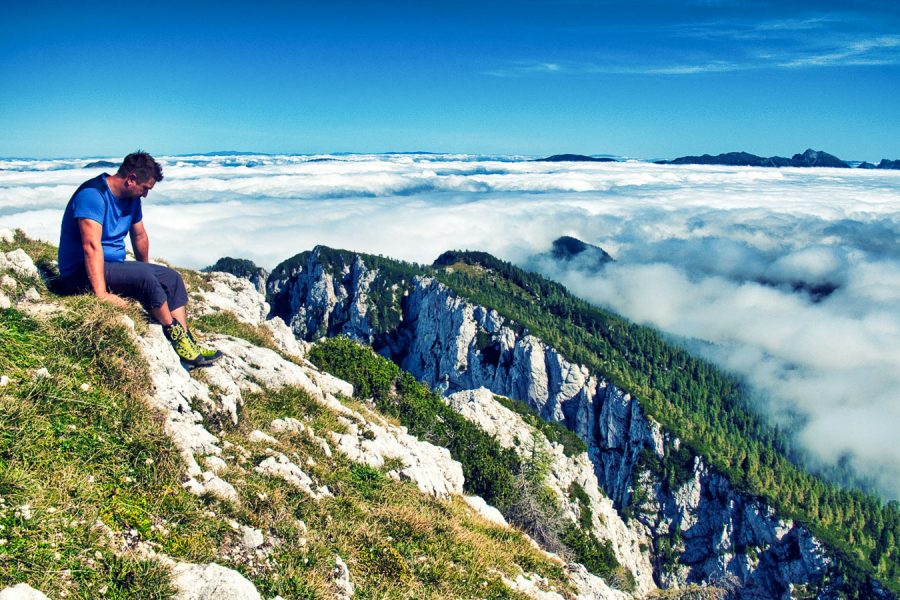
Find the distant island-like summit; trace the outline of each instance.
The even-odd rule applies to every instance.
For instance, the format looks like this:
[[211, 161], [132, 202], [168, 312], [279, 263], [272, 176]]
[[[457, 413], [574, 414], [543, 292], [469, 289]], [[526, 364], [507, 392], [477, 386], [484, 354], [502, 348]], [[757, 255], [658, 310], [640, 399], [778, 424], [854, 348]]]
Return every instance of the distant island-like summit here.
[[[684, 156], [669, 160], [654, 160], [653, 164], [746, 166], [765, 167], [817, 167], [879, 169], [900, 169], [900, 160], [883, 159], [877, 164], [862, 162], [855, 166], [827, 152], [808, 149], [802, 153], [795, 154], [790, 158], [778, 156], [764, 157], [741, 151], [724, 153], [716, 155], [705, 154], [701, 156]], [[533, 160], [531, 162], [621, 162], [620, 160], [607, 156], [595, 156], [576, 154], [559, 154]]]
[[598, 157], [576, 154], [558, 154], [543, 158], [535, 159], [531, 162], [620, 162], [615, 159], [608, 157]]

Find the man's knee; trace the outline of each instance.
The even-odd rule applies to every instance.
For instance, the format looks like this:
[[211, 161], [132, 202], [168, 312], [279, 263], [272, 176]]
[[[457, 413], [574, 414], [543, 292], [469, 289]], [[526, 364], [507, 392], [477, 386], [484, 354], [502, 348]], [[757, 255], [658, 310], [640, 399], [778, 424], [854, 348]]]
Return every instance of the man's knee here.
[[151, 308], [159, 308], [166, 300], [165, 291], [151, 268], [143, 263], [121, 263], [107, 267], [107, 284], [111, 292], [135, 298]]
[[165, 291], [167, 296], [170, 309], [177, 309], [187, 304], [187, 298], [186, 287], [179, 272], [168, 267], [160, 267], [157, 272], [157, 276]]

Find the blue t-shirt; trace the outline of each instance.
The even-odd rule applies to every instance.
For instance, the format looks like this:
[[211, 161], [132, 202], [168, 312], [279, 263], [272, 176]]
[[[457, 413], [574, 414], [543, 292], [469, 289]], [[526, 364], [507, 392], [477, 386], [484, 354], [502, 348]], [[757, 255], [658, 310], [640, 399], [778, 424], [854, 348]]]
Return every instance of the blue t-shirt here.
[[78, 219], [85, 218], [93, 220], [102, 225], [101, 241], [105, 262], [123, 262], [126, 257], [124, 238], [129, 233], [131, 226], [142, 220], [141, 198], [122, 200], [113, 195], [106, 182], [107, 173], [104, 173], [84, 183], [76, 190], [66, 207], [62, 222], [58, 256], [59, 271], [61, 276], [71, 275], [79, 271], [84, 263], [84, 254]]

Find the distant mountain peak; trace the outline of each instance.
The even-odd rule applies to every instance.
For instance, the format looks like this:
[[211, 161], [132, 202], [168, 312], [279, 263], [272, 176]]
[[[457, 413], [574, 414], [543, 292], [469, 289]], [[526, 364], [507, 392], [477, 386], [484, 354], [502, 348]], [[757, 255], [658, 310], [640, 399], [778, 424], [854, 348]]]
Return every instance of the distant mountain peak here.
[[598, 157], [576, 154], [560, 154], [534, 160], [531, 162], [618, 162], [616, 159], [607, 157]]
[[590, 244], [571, 236], [562, 236], [553, 241], [549, 256], [558, 261], [568, 262], [578, 259], [579, 267], [594, 271], [602, 269], [607, 263], [614, 262], [613, 257], [602, 248], [598, 246]]

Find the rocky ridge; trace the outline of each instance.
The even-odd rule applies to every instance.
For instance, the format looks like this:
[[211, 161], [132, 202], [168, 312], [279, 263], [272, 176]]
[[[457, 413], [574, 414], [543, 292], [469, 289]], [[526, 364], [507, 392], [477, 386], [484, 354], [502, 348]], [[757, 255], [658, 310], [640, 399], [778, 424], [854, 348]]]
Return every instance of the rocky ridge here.
[[653, 541], [654, 578], [658, 585], [675, 586], [695, 582], [722, 582], [727, 586], [739, 586], [744, 597], [790, 597], [792, 588], [822, 586], [829, 575], [830, 562], [822, 545], [802, 526], [776, 516], [770, 507], [735, 490], [726, 479], [695, 458], [690, 479], [669, 490], [646, 457], [661, 459], [678, 450], [681, 443], [644, 414], [640, 404], [627, 393], [584, 366], [573, 363], [529, 333], [519, 331], [496, 312], [468, 302], [430, 277], [418, 277], [403, 290], [401, 325], [393, 332], [377, 334], [364, 315], [373, 308], [367, 302], [370, 288], [380, 277], [357, 256], [339, 272], [330, 272], [313, 251], [288, 277], [270, 280], [269, 291], [281, 307], [292, 307], [283, 315], [296, 335], [308, 339], [340, 333], [376, 346], [410, 372], [444, 394], [481, 388], [528, 403], [546, 420], [563, 422], [587, 443], [597, 482], [619, 510], [632, 506], [634, 516], [627, 524], [634, 537], [644, 536]]
[[[241, 506], [243, 497], [231, 475], [251, 469], [302, 491], [314, 503], [333, 494], [305, 470], [304, 463], [283, 451], [282, 436], [304, 436], [327, 456], [338, 452], [352, 461], [376, 467], [392, 464], [387, 477], [413, 482], [422, 493], [445, 499], [463, 495], [462, 468], [445, 449], [423, 442], [374, 413], [350, 407], [337, 398], [353, 396], [352, 385], [321, 372], [303, 358], [309, 346], [295, 338], [280, 318], [267, 319], [268, 305], [251, 283], [228, 274], [214, 273], [194, 297], [196, 315], [227, 310], [243, 323], [267, 329], [278, 350], [262, 348], [232, 336], [209, 336], [209, 341], [226, 352], [226, 356], [197, 379], [183, 369], [158, 327], [138, 328], [128, 317], [122, 316], [122, 326], [129, 330], [148, 365], [153, 388], [147, 401], [162, 417], [164, 430], [178, 449], [185, 467], [183, 486], [189, 492], [225, 506]], [[165, 565], [171, 572], [177, 599], [203, 599], [261, 598], [253, 584], [238, 572], [214, 563], [192, 564], [168, 557], [154, 544], [141, 541], [134, 531], [114, 531], [100, 521], [96, 525], [116, 554], [139, 556]], [[271, 391], [287, 386], [302, 389], [324, 409], [334, 413], [342, 428], [318, 434], [308, 423], [288, 417], [273, 419], [264, 430], [254, 430], [238, 445], [209, 430], [210, 419], [239, 424], [247, 395], [263, 392], [260, 381]], [[4, 281], [4, 298], [16, 309], [41, 315], [39, 299], [22, 290], [20, 280], [38, 279], [38, 271], [27, 254], [19, 250], [0, 254], [2, 268], [17, 274], [17, 280]], [[263, 560], [282, 542], [272, 533], [232, 520], [231, 526], [240, 542], [241, 550]], [[625, 598], [579, 565], [570, 565], [566, 571], [579, 598]], [[513, 578], [503, 577], [508, 586], [530, 597], [563, 598], [533, 573], [522, 573]], [[352, 571], [339, 555], [334, 557], [334, 597], [353, 597], [354, 589]], [[465, 497], [465, 502], [488, 521], [506, 526], [498, 512], [478, 497]], [[45, 597], [39, 592], [22, 585], [0, 591], [3, 598]]]

